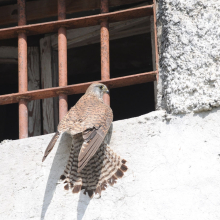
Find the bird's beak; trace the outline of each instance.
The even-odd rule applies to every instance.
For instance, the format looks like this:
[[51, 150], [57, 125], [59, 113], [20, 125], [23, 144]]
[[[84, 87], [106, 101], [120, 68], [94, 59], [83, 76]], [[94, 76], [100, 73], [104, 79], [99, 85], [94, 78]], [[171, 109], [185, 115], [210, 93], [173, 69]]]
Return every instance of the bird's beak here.
[[109, 90], [107, 88], [104, 90], [104, 94], [105, 93], [109, 94]]

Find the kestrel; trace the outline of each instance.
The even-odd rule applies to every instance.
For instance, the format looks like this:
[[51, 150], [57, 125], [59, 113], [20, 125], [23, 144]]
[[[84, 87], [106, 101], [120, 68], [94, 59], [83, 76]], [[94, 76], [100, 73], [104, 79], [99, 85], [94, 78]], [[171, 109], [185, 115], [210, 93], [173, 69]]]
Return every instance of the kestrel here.
[[73, 193], [77, 193], [81, 190], [85, 188], [84, 195], [87, 191], [91, 198], [95, 192], [101, 195], [101, 191], [107, 187], [107, 183], [111, 185], [115, 184], [117, 178], [121, 178], [127, 170], [126, 161], [112, 151], [108, 144], [111, 134], [111, 126], [113, 118], [113, 114], [111, 108], [103, 102], [103, 94], [109, 92], [106, 86], [100, 83], [93, 83], [88, 88], [86, 92], [79, 100], [69, 111], [60, 122], [58, 126], [57, 131], [51, 140], [46, 150], [42, 160], [43, 162], [54, 146], [59, 136], [64, 132], [69, 133], [73, 139], [68, 162], [63, 174], [60, 178], [67, 184], [63, 187], [67, 190], [71, 188]]

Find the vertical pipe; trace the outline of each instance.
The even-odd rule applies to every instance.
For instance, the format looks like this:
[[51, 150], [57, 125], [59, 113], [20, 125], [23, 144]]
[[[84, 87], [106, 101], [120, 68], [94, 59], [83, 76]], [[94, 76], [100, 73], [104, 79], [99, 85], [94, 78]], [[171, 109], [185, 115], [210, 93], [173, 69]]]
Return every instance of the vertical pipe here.
[[[59, 72], [59, 86], [66, 86], [67, 84], [67, 45], [66, 28], [64, 27], [60, 27], [58, 30], [58, 52]], [[67, 95], [63, 94], [60, 94], [59, 97], [59, 122], [65, 116], [68, 110]], [[62, 20], [66, 19], [66, 9], [65, 0], [58, 0], [58, 20]]]
[[[27, 37], [25, 32], [19, 32], [18, 35], [18, 72], [19, 92], [26, 92], [28, 89], [27, 65]], [[28, 137], [28, 112], [27, 101], [23, 99], [22, 98], [19, 102], [19, 139], [26, 138]], [[18, 26], [25, 25], [26, 25], [25, 1], [26, 0], [17, 0], [18, 8]]]
[[[101, 21], [100, 26], [100, 34], [101, 40], [100, 38], [101, 44], [101, 78], [102, 80], [106, 80], [110, 79], [110, 73], [109, 54], [109, 26], [108, 21], [109, 20], [105, 19]], [[108, 0], [101, 0], [101, 13], [107, 13], [109, 12], [108, 5]], [[110, 105], [110, 96], [107, 94], [105, 94], [103, 98], [104, 102], [109, 105]]]

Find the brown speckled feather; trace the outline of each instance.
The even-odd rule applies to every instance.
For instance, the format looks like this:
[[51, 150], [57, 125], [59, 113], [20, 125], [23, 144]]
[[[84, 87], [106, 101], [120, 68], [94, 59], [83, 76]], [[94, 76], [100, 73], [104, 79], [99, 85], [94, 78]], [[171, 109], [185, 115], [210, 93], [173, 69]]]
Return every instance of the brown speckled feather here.
[[92, 94], [85, 94], [76, 104], [74, 107], [72, 107], [68, 113], [59, 124], [58, 129], [59, 132], [67, 132], [73, 135], [80, 133], [83, 133], [84, 142], [82, 146], [81, 150], [79, 154], [78, 172], [80, 172], [85, 166], [91, 157], [94, 155], [101, 144], [112, 122], [113, 118], [112, 110], [106, 105], [103, 101]]
[[66, 115], [60, 122], [58, 126], [58, 131], [61, 132], [67, 132], [73, 135], [86, 131], [88, 129], [98, 128], [102, 127], [100, 130], [101, 134], [105, 136], [110, 126], [113, 119], [113, 116], [111, 108], [105, 104], [104, 104], [103, 100], [96, 97], [95, 95], [91, 94], [84, 94], [79, 100], [76, 104], [76, 105], [72, 107]]
[[48, 145], [45, 151], [42, 161], [43, 162], [46, 158], [50, 152], [53, 148], [56, 142], [59, 137], [60, 133], [59, 135], [59, 132], [56, 132], [55, 134]]
[[[91, 135], [85, 135], [86, 145], [83, 146], [83, 149], [80, 155], [79, 167], [80, 167], [79, 171], [81, 171], [91, 157], [96, 151], [100, 145], [104, 138], [112, 122], [113, 118], [113, 114], [111, 108], [105, 104], [102, 99], [91, 93], [85, 93], [79, 100], [76, 105], [72, 107], [60, 122], [58, 128], [57, 138], [61, 132], [66, 132], [71, 134], [72, 136], [76, 134], [81, 133], [86, 134], [87, 131], [92, 130], [95, 132]], [[43, 159], [44, 161], [50, 152], [54, 146], [58, 138], [53, 142], [51, 141], [46, 150]], [[94, 144], [92, 141], [93, 139], [96, 140]], [[47, 151], [49, 147], [50, 151]]]

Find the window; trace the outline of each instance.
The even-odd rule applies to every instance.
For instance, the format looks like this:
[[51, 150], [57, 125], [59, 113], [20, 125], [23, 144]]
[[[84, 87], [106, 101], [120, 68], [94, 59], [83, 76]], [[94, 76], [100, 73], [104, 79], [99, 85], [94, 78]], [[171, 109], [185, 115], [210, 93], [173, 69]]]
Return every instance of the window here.
[[[25, 1], [18, 0], [19, 26], [0, 28], [0, 82], [1, 86], [0, 95], [0, 113], [2, 113], [0, 130], [4, 131], [0, 136], [0, 141], [4, 139], [18, 139], [18, 133], [15, 128], [19, 125], [19, 138], [21, 138], [54, 132], [59, 120], [67, 111], [67, 101], [69, 107], [73, 106], [92, 81], [102, 80], [111, 90], [111, 106], [114, 112], [114, 121], [140, 115], [154, 110], [154, 86], [158, 73], [157, 65], [158, 61], [155, 22], [155, 2], [149, 1], [132, 0], [126, 1], [120, 6], [117, 0], [111, 2], [108, 8], [107, 0], [100, 1], [103, 6], [100, 14], [96, 3], [86, 0], [73, 2], [79, 5], [76, 9], [68, 3], [68, 8], [62, 7], [66, 4], [61, 4], [64, 0], [59, 1], [59, 20], [55, 21], [52, 5], [48, 16], [35, 11], [29, 17], [29, 23], [36, 19], [34, 24], [26, 25], [25, 14], [21, 9], [25, 6]], [[33, 10], [33, 6], [40, 8], [35, 1], [26, 1], [26, 12]], [[100, 25], [102, 35], [101, 39], [102, 47], [100, 56]], [[82, 2], [89, 2], [88, 8], [84, 8]], [[10, 7], [10, 5], [0, 6], [0, 11], [5, 7]], [[48, 4], [55, 4], [54, 1], [48, 0]], [[69, 14], [65, 20], [65, 9]], [[16, 38], [19, 38], [17, 51], [16, 42]], [[7, 25], [4, 19], [0, 25]], [[17, 110], [19, 109], [19, 116], [16, 121]], [[19, 79], [17, 75], [17, 67], [19, 71]], [[47, 34], [56, 32], [60, 34]], [[110, 67], [110, 77], [108, 66]], [[101, 79], [100, 72], [103, 74]], [[65, 42], [67, 40], [67, 48]], [[62, 59], [58, 59], [59, 55]], [[110, 45], [108, 50], [109, 40]]]

